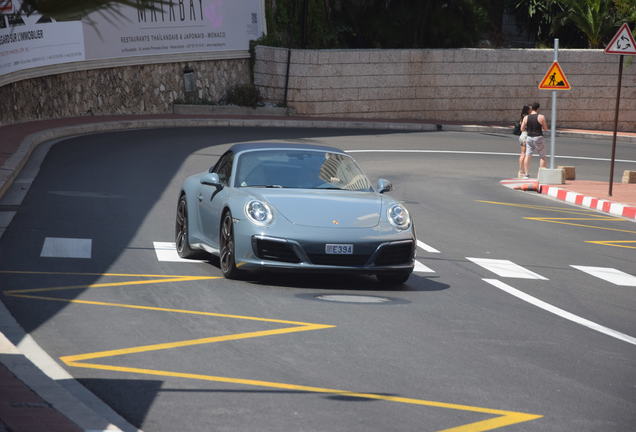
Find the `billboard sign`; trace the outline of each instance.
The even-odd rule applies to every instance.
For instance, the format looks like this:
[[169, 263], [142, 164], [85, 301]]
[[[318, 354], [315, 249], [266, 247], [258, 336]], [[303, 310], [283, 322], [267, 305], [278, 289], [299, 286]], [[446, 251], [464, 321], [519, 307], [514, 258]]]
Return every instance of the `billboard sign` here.
[[230, 51], [248, 51], [249, 41], [260, 37], [265, 31], [264, 0], [166, 0], [156, 3], [156, 9], [138, 9], [129, 6], [117, 5], [110, 9], [93, 12], [80, 21], [58, 21], [35, 13], [30, 15], [17, 14], [21, 6], [20, 0], [0, 0], [0, 75], [29, 68], [87, 60], [116, 59], [153, 55]]
[[84, 60], [84, 44], [82, 34], [82, 25], [81, 21], [63, 22], [56, 22], [37, 14], [27, 15], [0, 15], [0, 68], [0, 75], [25, 69], [50, 65]]
[[116, 14], [94, 13], [89, 16], [91, 24], [83, 24], [87, 59], [113, 58], [148, 55], [235, 50], [248, 50], [249, 40], [256, 39], [264, 33], [262, 0], [169, 0], [153, 9], [139, 10], [129, 7], [119, 7]]

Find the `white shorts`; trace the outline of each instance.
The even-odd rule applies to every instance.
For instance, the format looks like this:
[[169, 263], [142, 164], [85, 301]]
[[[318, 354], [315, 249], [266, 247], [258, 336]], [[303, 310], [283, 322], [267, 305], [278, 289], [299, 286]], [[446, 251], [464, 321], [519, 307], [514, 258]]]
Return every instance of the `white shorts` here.
[[544, 143], [544, 137], [540, 136], [532, 137], [528, 136], [526, 140], [526, 155], [531, 155], [535, 153], [539, 154], [543, 159], [546, 155]]
[[527, 133], [527, 131], [523, 131], [519, 137], [518, 140], [520, 145], [526, 145]]

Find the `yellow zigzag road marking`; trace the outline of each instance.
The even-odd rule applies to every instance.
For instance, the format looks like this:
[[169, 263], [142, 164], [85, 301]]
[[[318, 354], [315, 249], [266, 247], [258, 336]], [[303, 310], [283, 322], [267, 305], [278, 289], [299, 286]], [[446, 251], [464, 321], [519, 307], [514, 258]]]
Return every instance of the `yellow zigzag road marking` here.
[[536, 217], [525, 217], [523, 219], [540, 221], [561, 224], [580, 227], [597, 229], [601, 230], [630, 233], [636, 234], [636, 231], [614, 228], [574, 223], [564, 221], [570, 221], [581, 220], [579, 221], [592, 220], [621, 221], [624, 219], [618, 218], [609, 217], [587, 218], [558, 218]]
[[617, 247], [628, 248], [636, 249], [636, 245], [632, 246], [623, 245], [621, 244], [628, 243], [636, 243], [636, 241], [632, 240], [626, 240], [628, 241], [622, 240], [624, 241], [586, 241], [586, 243], [600, 244], [601, 245]]
[[526, 208], [538, 210], [543, 210], [560, 213], [582, 214], [588, 214], [592, 215], [597, 214], [595, 211], [587, 209], [582, 209], [568, 208], [548, 206], [534, 205], [527, 204], [509, 203], [491, 201], [481, 200], [476, 200], [476, 202], [498, 205], [513, 207]]
[[543, 416], [532, 414], [411, 398], [370, 393], [360, 393], [343, 390], [290, 384], [257, 380], [158, 370], [116, 366], [86, 362], [84, 361], [145, 352], [157, 351], [220, 342], [330, 328], [336, 326], [265, 318], [168, 308], [74, 299], [31, 295], [36, 293], [86, 288], [95, 288], [160, 283], [182, 282], [211, 279], [218, 279], [218, 277], [152, 275], [68, 273], [28, 272], [0, 271], [0, 274], [75, 275], [156, 278], [148, 280], [92, 284], [5, 291], [5, 295], [22, 298], [119, 308], [165, 312], [224, 318], [230, 318], [292, 325], [288, 327], [270, 330], [249, 332], [189, 340], [141, 346], [60, 357], [68, 367], [74, 367], [128, 373], [209, 381], [296, 391], [337, 395], [432, 407], [436, 407], [492, 415], [496, 417], [438, 431], [439, 432], [477, 432], [488, 431], [511, 425], [541, 418]]
[[538, 419], [543, 416], [516, 412], [490, 409], [465, 405], [447, 403], [402, 397], [392, 396], [370, 393], [359, 393], [342, 390], [280, 383], [257, 380], [233, 378], [157, 370], [111, 366], [99, 364], [68, 362], [69, 366], [129, 373], [181, 378], [270, 388], [303, 392], [320, 393], [385, 401], [424, 406], [435, 407], [479, 413], [497, 415], [498, 417], [437, 431], [441, 432], [475, 432], [488, 431], [506, 426]]
[[28, 274], [51, 275], [72, 275], [95, 276], [124, 277], [151, 278], [160, 278], [156, 279], [133, 281], [127, 281], [110, 283], [88, 284], [30, 289], [5, 291], [5, 295], [13, 295], [17, 293], [23, 294], [26, 293], [47, 292], [75, 289], [95, 288], [117, 286], [127, 286], [148, 284], [152, 284], [201, 280], [219, 279], [223, 277], [197, 276], [156, 275], [134, 274], [124, 274], [106, 273], [102, 274], [90, 273], [37, 272], [13, 271], [0, 271], [0, 274]]
[[[524, 219], [566, 225], [578, 227], [595, 229], [609, 231], [622, 232], [636, 235], [636, 231], [623, 229], [599, 226], [580, 223], [576, 223], [573, 221], [625, 221], [625, 219], [617, 217], [600, 215], [592, 210], [582, 209], [565, 209], [554, 207], [530, 205], [489, 201], [480, 201], [477, 202], [515, 207], [528, 208], [538, 210], [543, 210], [552, 212], [581, 215], [578, 217], [524, 217]], [[628, 240], [623, 240], [619, 241], [586, 241], [584, 242], [609, 246], [636, 249], [636, 246], [622, 245], [626, 243], [636, 243], [636, 241]]]

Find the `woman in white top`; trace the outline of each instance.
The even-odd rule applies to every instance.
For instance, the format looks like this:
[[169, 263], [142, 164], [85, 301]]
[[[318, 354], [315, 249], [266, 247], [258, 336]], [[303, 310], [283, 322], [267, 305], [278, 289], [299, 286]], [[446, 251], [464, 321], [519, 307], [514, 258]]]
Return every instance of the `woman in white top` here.
[[[531, 109], [530, 105], [524, 105], [522, 108], [519, 120], [517, 124], [519, 125], [519, 130], [520, 134], [518, 139], [520, 146], [519, 166], [518, 173], [518, 178], [527, 178], [527, 174], [524, 169], [526, 154], [526, 147], [527, 131], [521, 131], [520, 127], [525, 117], [530, 113]], [[517, 125], [514, 126], [517, 127]]]

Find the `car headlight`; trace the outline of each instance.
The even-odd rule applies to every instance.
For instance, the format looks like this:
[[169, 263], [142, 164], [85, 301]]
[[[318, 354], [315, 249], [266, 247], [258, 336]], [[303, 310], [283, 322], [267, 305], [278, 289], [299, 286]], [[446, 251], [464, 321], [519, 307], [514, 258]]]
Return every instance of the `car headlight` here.
[[252, 200], [247, 203], [245, 207], [245, 212], [248, 217], [250, 221], [258, 225], [265, 225], [269, 224], [272, 220], [273, 214], [269, 206], [265, 203], [261, 201], [257, 200]]
[[406, 208], [401, 205], [396, 203], [389, 207], [387, 213], [388, 219], [392, 225], [396, 226], [399, 229], [407, 229], [410, 225], [410, 217], [408, 212]]

